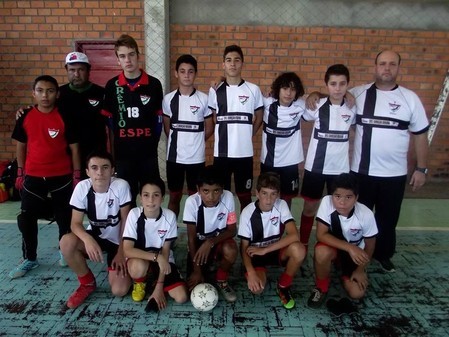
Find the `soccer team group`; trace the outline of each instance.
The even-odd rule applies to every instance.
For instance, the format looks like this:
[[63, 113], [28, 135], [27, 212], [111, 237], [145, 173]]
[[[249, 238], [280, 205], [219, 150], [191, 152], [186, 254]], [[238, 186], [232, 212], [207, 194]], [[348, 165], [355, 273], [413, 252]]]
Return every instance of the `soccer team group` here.
[[[407, 181], [407, 155], [410, 137], [414, 137], [417, 165], [410, 179], [413, 191], [425, 184], [426, 174], [428, 120], [422, 104], [416, 94], [396, 83], [401, 55], [389, 50], [380, 52], [375, 59], [375, 82], [348, 90], [350, 77], [348, 68], [341, 64], [330, 65], [324, 76], [327, 93], [311, 93], [304, 99], [305, 92], [301, 79], [293, 72], [281, 73], [273, 82], [269, 97], [264, 97], [258, 86], [242, 79], [243, 53], [238, 45], [226, 46], [223, 55], [224, 79], [210, 88], [208, 95], [194, 88], [198, 62], [192, 55], [182, 55], [176, 60], [175, 74], [179, 88], [163, 96], [161, 82], [139, 68], [139, 50], [136, 42], [130, 35], [122, 35], [115, 43], [115, 54], [123, 71], [103, 88], [89, 81], [90, 62], [85, 54], [73, 51], [66, 56], [66, 67], [69, 83], [59, 87], [53, 76], [37, 76], [33, 86], [35, 106], [19, 111], [12, 137], [17, 143], [18, 172], [15, 186], [21, 191], [21, 211], [17, 219], [22, 238], [23, 261], [8, 274], [14, 280], [37, 267], [38, 221], [46, 204], [51, 203], [59, 229], [60, 265], [70, 267], [79, 279], [79, 287], [68, 297], [67, 306], [76, 309], [96, 289], [96, 280], [86, 261], [103, 262], [105, 253], [112, 295], [124, 296], [130, 292], [133, 300], [139, 302], [148, 297], [147, 309], [162, 310], [167, 306], [166, 294], [179, 303], [187, 302], [189, 293], [198, 283], [213, 283], [227, 302], [237, 301], [236, 294], [228, 282], [230, 272], [240, 253], [249, 292], [261, 294], [267, 284], [267, 266], [280, 266], [282, 270], [277, 282], [277, 292], [284, 307], [291, 310], [295, 305], [290, 288], [307, 255], [312, 226], [316, 219], [316, 246], [312, 249], [316, 285], [307, 301], [308, 306], [315, 308], [323, 304], [329, 289], [332, 265], [339, 267], [343, 287], [351, 299], [361, 299], [368, 288], [367, 266], [374, 257], [386, 271], [394, 271], [392, 260], [396, 243], [395, 230]], [[185, 280], [176, 266], [172, 248], [177, 235], [177, 223], [185, 182], [189, 195], [185, 202], [182, 221], [187, 227], [187, 274]], [[169, 195], [168, 209], [162, 207], [166, 187], [159, 174], [157, 148], [162, 130], [167, 136], [166, 172]], [[252, 201], [253, 173], [253, 138], [261, 126], [262, 130], [260, 173], [255, 185], [257, 201]], [[300, 192], [298, 166], [304, 160], [300, 120], [313, 123]], [[292, 200], [299, 193], [305, 201], [298, 230], [290, 209]], [[214, 165], [205, 166], [205, 141], [214, 134]], [[237, 216], [231, 185], [232, 176], [241, 211]], [[351, 125], [355, 130], [352, 159], [348, 158]], [[88, 221], [87, 229], [82, 225], [86, 216]]]

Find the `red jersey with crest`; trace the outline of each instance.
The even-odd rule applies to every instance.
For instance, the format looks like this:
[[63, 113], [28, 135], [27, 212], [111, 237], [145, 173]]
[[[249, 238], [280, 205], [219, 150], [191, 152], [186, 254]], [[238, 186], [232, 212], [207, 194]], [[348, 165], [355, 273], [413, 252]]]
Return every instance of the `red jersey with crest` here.
[[57, 107], [48, 113], [43, 113], [34, 107], [28, 110], [27, 109], [22, 117], [18, 119], [12, 134], [12, 138], [22, 143], [26, 143], [27, 148], [25, 168], [24, 168], [27, 175], [38, 177], [49, 177], [67, 175], [72, 173], [72, 159], [68, 149], [68, 145], [78, 142], [75, 130], [70, 126], [74, 125], [68, 120], [68, 116], [61, 114]]

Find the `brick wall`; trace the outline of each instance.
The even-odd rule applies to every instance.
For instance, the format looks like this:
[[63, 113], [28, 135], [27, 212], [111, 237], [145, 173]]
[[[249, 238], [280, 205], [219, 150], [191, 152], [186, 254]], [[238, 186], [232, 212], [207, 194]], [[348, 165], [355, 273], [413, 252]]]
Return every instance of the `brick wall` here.
[[5, 1], [0, 1], [0, 87], [1, 91], [0, 104], [0, 160], [11, 159], [15, 157], [15, 146], [10, 138], [15, 122], [14, 115], [18, 107], [32, 104], [31, 88], [33, 80], [39, 75], [46, 74], [54, 76], [60, 84], [66, 83], [67, 79], [64, 64], [66, 54], [73, 51], [77, 40], [106, 40], [117, 39], [120, 34], [127, 33], [135, 37], [140, 47], [144, 44], [143, 1]]
[[[171, 64], [173, 65], [177, 57], [184, 53], [192, 53], [199, 60], [199, 71], [197, 82], [199, 90], [207, 91], [211, 80], [222, 76], [222, 53], [226, 45], [237, 43], [243, 48], [245, 59], [243, 78], [259, 85], [263, 92], [267, 92], [274, 78], [281, 72], [294, 71], [298, 73], [303, 81], [307, 93], [317, 90], [325, 91], [323, 78], [327, 67], [336, 63], [344, 63], [349, 67], [351, 74], [350, 87], [373, 81], [374, 67], [374, 59], [378, 51], [391, 48], [400, 53], [402, 58], [399, 83], [415, 91], [422, 100], [430, 119], [449, 64], [447, 49], [449, 42], [449, 32], [414, 31], [350, 28], [245, 26], [183, 25], [170, 25]], [[429, 156], [429, 165], [432, 179], [449, 179], [449, 140], [447, 136], [449, 129], [448, 102], [435, 134]], [[255, 172], [258, 172], [261, 137], [259, 133], [255, 138]], [[302, 127], [305, 151], [309, 141], [311, 126], [304, 122]], [[212, 161], [212, 139], [208, 143], [208, 161]], [[410, 150], [410, 167], [414, 166], [414, 153]], [[171, 83], [174, 88], [176, 81], [172, 74]]]
[[[334, 63], [346, 63], [350, 69], [352, 86], [373, 80], [373, 58], [380, 49], [392, 48], [401, 53], [403, 60], [399, 83], [417, 92], [431, 117], [449, 62], [447, 47], [449, 43], [449, 32], [413, 31], [350, 28], [239, 26], [183, 25], [170, 25], [170, 59], [172, 66], [178, 56], [184, 53], [192, 53], [199, 60], [198, 89], [207, 92], [210, 82], [222, 75], [222, 53], [225, 46], [234, 43], [241, 45], [245, 53], [244, 78], [259, 85], [264, 93], [268, 90], [273, 79], [282, 71], [295, 71], [301, 76], [307, 91], [324, 90], [323, 76], [327, 67]], [[14, 115], [17, 107], [31, 103], [31, 83], [36, 76], [45, 73], [55, 76], [60, 83], [66, 83], [66, 75], [63, 65], [64, 55], [73, 50], [76, 40], [108, 40], [117, 38], [121, 33], [130, 33], [143, 47], [144, 36], [143, 1], [0, 1], [0, 86], [1, 90], [0, 109], [0, 160], [14, 158], [15, 147], [10, 137], [14, 123]], [[432, 179], [449, 178], [449, 140], [446, 136], [449, 132], [447, 104], [435, 135], [430, 152], [429, 165]], [[255, 137], [255, 168], [257, 173], [261, 135]], [[306, 125], [303, 130], [305, 148], [309, 140], [310, 126]], [[208, 141], [208, 161], [211, 161], [212, 141]], [[170, 80], [172, 89], [177, 85], [173, 74]]]

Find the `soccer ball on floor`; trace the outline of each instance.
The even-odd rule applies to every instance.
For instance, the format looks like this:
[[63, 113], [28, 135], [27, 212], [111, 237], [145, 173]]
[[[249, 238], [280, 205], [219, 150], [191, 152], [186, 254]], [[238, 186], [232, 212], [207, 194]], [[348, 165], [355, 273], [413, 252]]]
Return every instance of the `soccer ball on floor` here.
[[190, 297], [192, 305], [198, 310], [201, 311], [206, 312], [211, 310], [217, 305], [219, 296], [216, 288], [208, 283], [200, 283], [194, 287], [191, 293]]

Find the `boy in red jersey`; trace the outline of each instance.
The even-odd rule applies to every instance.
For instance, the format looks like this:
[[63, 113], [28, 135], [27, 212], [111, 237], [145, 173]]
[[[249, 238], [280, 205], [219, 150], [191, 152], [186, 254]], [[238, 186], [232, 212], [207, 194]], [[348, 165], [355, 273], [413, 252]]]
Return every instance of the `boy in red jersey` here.
[[27, 272], [39, 266], [37, 259], [38, 228], [37, 221], [45, 207], [47, 195], [51, 193], [51, 200], [56, 221], [59, 227], [59, 238], [70, 231], [71, 210], [69, 203], [72, 191], [72, 173], [76, 184], [80, 174], [80, 164], [78, 144], [75, 131], [70, 127], [71, 123], [66, 115], [58, 110], [56, 103], [59, 91], [57, 82], [52, 76], [44, 75], [36, 78], [33, 87], [33, 96], [37, 104], [33, 108], [25, 110], [24, 116], [17, 120], [12, 136], [17, 141], [16, 150], [18, 169], [16, 184], [16, 188], [22, 192], [21, 212], [17, 218], [19, 230], [22, 234], [23, 261], [8, 274], [12, 279], [24, 276]]

